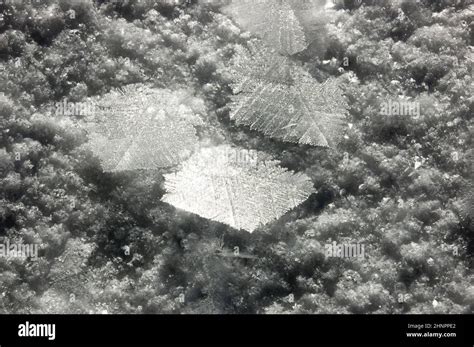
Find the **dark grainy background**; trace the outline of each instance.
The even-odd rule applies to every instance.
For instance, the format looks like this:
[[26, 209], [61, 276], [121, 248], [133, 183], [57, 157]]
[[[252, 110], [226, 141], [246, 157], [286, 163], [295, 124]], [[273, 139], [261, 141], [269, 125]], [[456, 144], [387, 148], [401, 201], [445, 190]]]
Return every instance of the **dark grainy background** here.
[[[473, 6], [467, 1], [361, 1], [338, 1], [323, 28], [313, 33], [311, 47], [297, 56], [319, 81], [338, 75], [350, 106], [346, 136], [336, 150], [303, 147], [274, 141], [244, 127], [236, 127], [229, 118], [230, 83], [222, 73], [237, 44], [244, 44], [249, 38], [215, 5], [181, 1], [172, 6], [163, 1], [17, 1], [0, 5], [0, 238], [40, 245], [38, 260], [0, 258], [0, 313], [472, 313], [474, 300], [472, 281], [473, 226], [472, 222]], [[271, 154], [287, 168], [308, 174], [318, 192], [300, 207], [251, 234], [181, 212], [159, 201], [164, 193], [162, 175], [170, 170], [151, 172], [104, 173], [96, 157], [80, 148], [85, 134], [75, 126], [76, 117], [52, 118], [50, 106], [65, 99], [75, 103], [131, 83], [148, 83], [164, 89], [189, 88], [207, 104], [208, 112], [199, 137], [211, 141], [222, 141]], [[380, 114], [381, 103], [406, 97], [420, 105], [420, 115], [397, 116]], [[327, 258], [324, 246], [335, 241], [339, 244], [364, 244], [366, 257], [362, 259]], [[257, 259], [225, 257], [215, 249], [232, 250], [236, 247]]]

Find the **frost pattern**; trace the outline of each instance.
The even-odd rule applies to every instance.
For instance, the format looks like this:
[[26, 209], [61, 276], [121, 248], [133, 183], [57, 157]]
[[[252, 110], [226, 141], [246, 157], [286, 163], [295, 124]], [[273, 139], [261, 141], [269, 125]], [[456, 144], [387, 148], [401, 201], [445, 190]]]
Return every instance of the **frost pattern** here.
[[[246, 157], [245, 151], [227, 146], [220, 146], [211, 148], [204, 148], [184, 163], [181, 172], [165, 175], [166, 180], [165, 185], [167, 194], [163, 197], [163, 201], [183, 210], [193, 213], [205, 218], [227, 224], [237, 229], [242, 229], [252, 232], [257, 228], [279, 218], [291, 209], [305, 201], [314, 191], [311, 180], [304, 174], [291, 172], [279, 166], [279, 162], [272, 160], [258, 161], [241, 159]], [[261, 154], [257, 151], [257, 158]]]
[[235, 120], [237, 124], [249, 126], [253, 130], [258, 130], [268, 136], [288, 142], [326, 147], [334, 147], [340, 140], [347, 108], [347, 104], [336, 80], [331, 78], [323, 83], [318, 83], [309, 73], [289, 59], [277, 54], [268, 48], [250, 45], [250, 51], [242, 47], [238, 47], [230, 71], [233, 82], [231, 86], [235, 95], [231, 104], [231, 119]]
[[234, 0], [224, 8], [223, 12], [231, 17], [244, 29], [262, 38], [264, 42], [272, 47], [281, 54], [286, 55], [293, 55], [304, 50], [308, 47], [308, 42], [305, 34], [310, 28], [318, 1], [314, 0]]
[[189, 157], [198, 141], [195, 127], [202, 124], [202, 120], [195, 112], [196, 104], [200, 108], [199, 100], [193, 97], [186, 91], [172, 91], [165, 89], [152, 89], [142, 85], [129, 85], [120, 90], [115, 90], [99, 99], [97, 103], [95, 116], [90, 123], [88, 148], [99, 158], [105, 171], [148, 170], [174, 166]]

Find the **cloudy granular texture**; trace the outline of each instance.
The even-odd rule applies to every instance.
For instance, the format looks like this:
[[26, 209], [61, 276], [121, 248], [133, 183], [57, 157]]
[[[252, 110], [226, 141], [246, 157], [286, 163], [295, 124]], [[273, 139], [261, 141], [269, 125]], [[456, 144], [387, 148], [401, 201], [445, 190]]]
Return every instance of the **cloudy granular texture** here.
[[[215, 2], [181, 1], [172, 6], [163, 1], [57, 1], [0, 4], [0, 237], [5, 241], [39, 245], [38, 259], [0, 258], [0, 313], [446, 313], [472, 313], [474, 296], [472, 285], [473, 224], [466, 194], [472, 187], [472, 131], [473, 127], [472, 34], [473, 7], [466, 1], [383, 1], [336, 1], [337, 5], [317, 8], [326, 18], [315, 22], [319, 29], [305, 32], [306, 49], [290, 57], [320, 83], [337, 78], [348, 107], [339, 144], [332, 149], [282, 142], [245, 126], [239, 126], [231, 119], [232, 79], [227, 70], [235, 54], [253, 38]], [[228, 145], [263, 153], [287, 170], [309, 176], [316, 192], [303, 203], [281, 217], [249, 233], [178, 209], [161, 201], [166, 192], [163, 176], [177, 171], [174, 167], [105, 173], [99, 157], [86, 149], [85, 115], [56, 112], [57, 103], [85, 103], [131, 84], [141, 84], [167, 91], [185, 90], [202, 102], [201, 122], [194, 132], [203, 146]], [[343, 257], [327, 250], [335, 243], [340, 246], [363, 246], [363, 256]], [[387, 104], [398, 105], [398, 112], [380, 112]], [[421, 112], [408, 112], [402, 105], [412, 105]]]

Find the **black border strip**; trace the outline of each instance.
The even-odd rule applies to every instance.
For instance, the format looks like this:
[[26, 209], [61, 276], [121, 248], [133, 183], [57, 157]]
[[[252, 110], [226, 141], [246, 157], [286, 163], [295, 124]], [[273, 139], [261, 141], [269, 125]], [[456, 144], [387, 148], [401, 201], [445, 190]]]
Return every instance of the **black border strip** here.
[[[303, 344], [317, 345], [324, 344], [334, 345], [349, 344], [419, 345], [474, 346], [474, 315], [198, 315], [0, 315], [0, 346], [19, 345], [71, 345], [82, 344], [118, 345], [171, 344], [175, 345], [198, 344], [258, 344], [288, 344], [292, 345]], [[45, 337], [18, 337], [19, 325], [26, 322], [40, 324], [55, 324], [56, 336], [55, 341], [50, 341]], [[456, 333], [456, 337], [407, 337], [406, 332], [427, 332]], [[456, 324], [445, 328], [435, 328], [435, 324]], [[420, 324], [423, 328], [408, 328], [408, 324]], [[426, 324], [431, 324], [431, 329], [427, 328]]]

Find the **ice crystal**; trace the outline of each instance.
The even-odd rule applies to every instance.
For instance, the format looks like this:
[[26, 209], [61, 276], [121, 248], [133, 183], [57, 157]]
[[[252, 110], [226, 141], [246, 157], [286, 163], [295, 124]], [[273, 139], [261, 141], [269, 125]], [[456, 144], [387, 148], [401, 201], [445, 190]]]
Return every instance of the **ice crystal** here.
[[235, 120], [237, 124], [249, 126], [252, 130], [262, 131], [265, 135], [285, 141], [316, 146], [329, 147], [334, 147], [341, 138], [345, 115], [347, 111], [347, 105], [336, 79], [331, 78], [322, 83], [317, 82], [303, 67], [267, 48], [250, 45], [250, 51], [242, 47], [237, 49], [230, 71], [233, 81], [231, 85], [235, 95], [231, 104], [231, 119]]
[[175, 166], [190, 155], [198, 141], [195, 127], [201, 124], [201, 118], [194, 112], [192, 104], [197, 100], [185, 91], [172, 91], [165, 89], [154, 89], [139, 85], [131, 85], [119, 90], [115, 90], [99, 99], [95, 108], [96, 112], [89, 128], [89, 141], [86, 146], [94, 152], [99, 158], [105, 171], [144, 170]]
[[306, 33], [311, 29], [312, 20], [316, 14], [316, 10], [320, 1], [314, 0], [234, 0], [228, 5], [224, 7], [224, 12], [231, 17], [243, 28], [263, 39], [265, 43], [269, 45], [283, 55], [293, 55], [306, 49], [308, 45]]
[[168, 193], [163, 197], [163, 201], [183, 210], [193, 213], [205, 218], [227, 224], [237, 229], [243, 229], [251, 232], [260, 226], [279, 218], [291, 209], [305, 201], [314, 191], [310, 179], [304, 174], [291, 172], [284, 168], [280, 167], [278, 161], [270, 160], [259, 160], [260, 152], [250, 156], [247, 151], [226, 146], [220, 146], [211, 148], [204, 148], [184, 163], [181, 171], [165, 176], [166, 180], [165, 187]]

